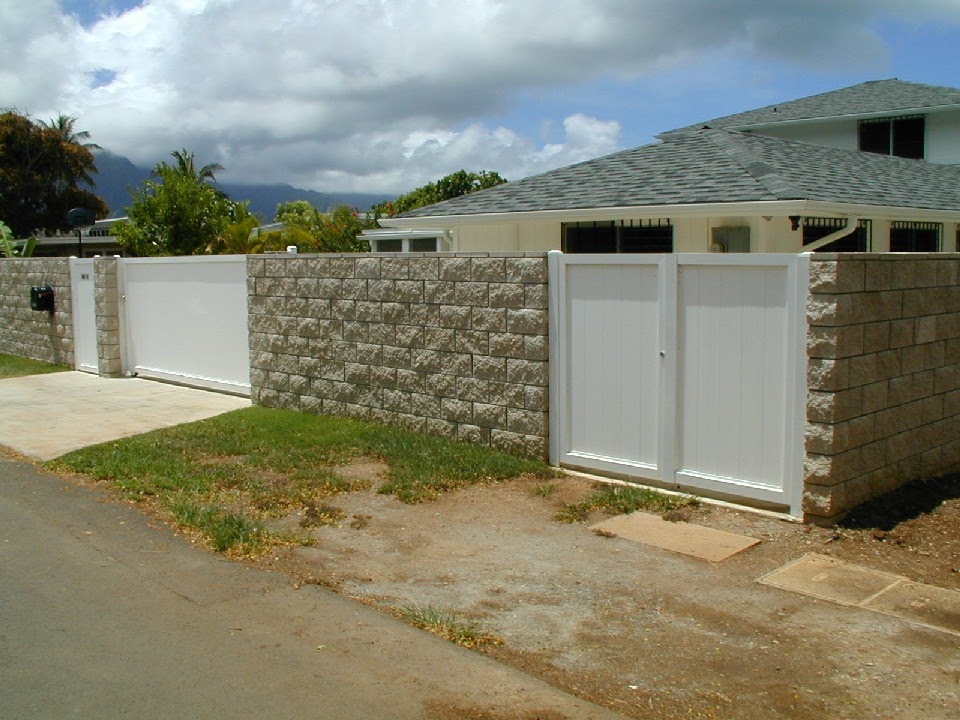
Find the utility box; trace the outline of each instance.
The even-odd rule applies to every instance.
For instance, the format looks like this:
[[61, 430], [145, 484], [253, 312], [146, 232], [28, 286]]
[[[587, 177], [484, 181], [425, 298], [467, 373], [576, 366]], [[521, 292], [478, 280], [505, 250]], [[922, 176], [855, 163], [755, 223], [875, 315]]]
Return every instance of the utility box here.
[[44, 311], [52, 313], [54, 310], [54, 291], [52, 287], [47, 284], [42, 286], [33, 286], [30, 290], [30, 301], [31, 309], [35, 311]]
[[751, 251], [750, 232], [750, 226], [722, 226], [712, 228], [712, 242], [719, 243], [722, 248], [721, 252], [736, 253], [748, 253]]

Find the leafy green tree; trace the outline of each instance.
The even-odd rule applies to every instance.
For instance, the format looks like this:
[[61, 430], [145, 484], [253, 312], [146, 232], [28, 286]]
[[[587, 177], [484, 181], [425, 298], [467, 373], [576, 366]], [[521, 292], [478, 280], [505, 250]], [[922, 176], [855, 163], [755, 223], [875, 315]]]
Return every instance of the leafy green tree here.
[[279, 204], [275, 216], [275, 221], [283, 224], [281, 238], [283, 245], [296, 245], [301, 252], [361, 252], [369, 250], [369, 244], [358, 237], [362, 230], [377, 227], [376, 221], [372, 219], [362, 218], [356, 210], [346, 205], [335, 206], [329, 213], [322, 213], [303, 199]]
[[[152, 178], [146, 181], [142, 187], [131, 191], [132, 202], [128, 209], [128, 221], [114, 226], [114, 233], [122, 246], [139, 256], [202, 254], [213, 247], [234, 219], [235, 205], [230, 199], [207, 183], [203, 173], [180, 165], [174, 166], [162, 161], [154, 170]], [[193, 156], [189, 153], [190, 165]]]
[[28, 257], [32, 255], [34, 250], [36, 241], [35, 238], [30, 238], [22, 243], [17, 243], [14, 237], [12, 230], [2, 221], [0, 221], [0, 257], [14, 258], [17, 257]]
[[70, 229], [65, 215], [70, 208], [85, 207], [97, 218], [106, 217], [108, 209], [103, 200], [88, 190], [79, 187], [83, 182], [92, 185], [92, 175], [96, 173], [95, 159], [87, 142], [90, 134], [75, 129], [75, 119], [63, 115], [49, 125], [32, 121], [29, 117], [12, 110], [0, 114], [0, 215], [6, 219], [15, 236], [24, 237], [38, 230], [53, 231]]
[[206, 250], [211, 254], [255, 254], [260, 253], [267, 249], [278, 249], [268, 243], [271, 238], [267, 235], [262, 236], [254, 233], [259, 224], [259, 220], [256, 215], [250, 213], [248, 201], [234, 203], [231, 221], [224, 227], [220, 234]]
[[391, 217], [421, 207], [433, 204], [469, 193], [506, 183], [508, 181], [494, 171], [467, 172], [461, 169], [436, 181], [417, 188], [410, 192], [399, 196], [394, 200], [375, 205], [373, 209], [376, 215]]

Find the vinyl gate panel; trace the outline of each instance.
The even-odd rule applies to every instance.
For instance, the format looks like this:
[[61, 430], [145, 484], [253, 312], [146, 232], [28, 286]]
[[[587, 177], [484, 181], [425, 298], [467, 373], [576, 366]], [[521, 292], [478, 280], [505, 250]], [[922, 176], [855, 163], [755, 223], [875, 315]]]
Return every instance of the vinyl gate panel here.
[[172, 258], [124, 259], [122, 266], [125, 330], [125, 367], [139, 375], [201, 387], [246, 394], [250, 392], [247, 314], [246, 256], [214, 256], [201, 258]]
[[655, 475], [659, 472], [660, 356], [660, 319], [661, 267], [656, 261], [643, 265], [621, 262], [608, 256], [602, 264], [578, 264], [575, 260], [566, 266], [563, 334], [569, 339], [569, 353], [563, 365], [563, 385], [569, 389], [565, 410], [564, 462], [622, 472], [639, 470]]
[[678, 285], [679, 326], [677, 484], [776, 502], [784, 499], [790, 408], [788, 393], [791, 386], [786, 359], [790, 342], [786, 267], [742, 267], [722, 266], [680, 267]]
[[805, 320], [808, 262], [803, 255], [693, 255], [599, 256], [550, 253], [551, 421], [551, 460], [556, 463], [646, 480], [669, 487], [800, 512], [803, 438], [806, 405]]
[[98, 347], [96, 323], [96, 309], [93, 259], [71, 258], [70, 262], [74, 340], [75, 369], [86, 372], [97, 373], [99, 369]]

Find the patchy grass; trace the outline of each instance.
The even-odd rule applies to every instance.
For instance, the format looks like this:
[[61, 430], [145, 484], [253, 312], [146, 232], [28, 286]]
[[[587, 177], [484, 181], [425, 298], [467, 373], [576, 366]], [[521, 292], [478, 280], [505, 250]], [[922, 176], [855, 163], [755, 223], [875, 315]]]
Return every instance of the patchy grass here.
[[474, 623], [461, 620], [454, 612], [440, 609], [431, 606], [423, 607], [415, 605], [402, 607], [399, 611], [400, 615], [403, 619], [417, 627], [444, 638], [458, 645], [468, 648], [473, 648], [485, 645], [494, 645], [501, 644], [500, 640], [484, 632]]
[[551, 478], [557, 471], [543, 463], [444, 438], [432, 437], [376, 424], [258, 407], [251, 407], [206, 420], [126, 438], [70, 453], [50, 463], [56, 469], [65, 469], [112, 483], [130, 499], [148, 501], [174, 521], [202, 532], [218, 552], [238, 547], [249, 553], [280, 541], [257, 527], [264, 520], [302, 511], [308, 526], [342, 520], [319, 500], [363, 487], [367, 481], [350, 480], [335, 470], [356, 458], [376, 458], [389, 467], [379, 492], [393, 494], [405, 503], [435, 499], [441, 492], [473, 483], [500, 480], [527, 474]]
[[684, 508], [698, 507], [700, 502], [696, 497], [681, 495], [670, 495], [647, 488], [615, 485], [603, 485], [587, 498], [580, 502], [566, 505], [554, 516], [557, 521], [570, 523], [586, 521], [592, 511], [601, 510], [613, 515], [626, 514], [637, 511], [642, 511], [660, 514], [668, 514]]
[[0, 379], [7, 378], [66, 371], [71, 369], [65, 365], [53, 364], [38, 361], [32, 359], [9, 355], [0, 353]]
[[557, 490], [556, 484], [552, 483], [542, 483], [537, 485], [532, 489], [531, 493], [534, 497], [549, 498], [555, 495]]
[[247, 554], [254, 554], [263, 548], [267, 535], [260, 525], [241, 515], [227, 512], [215, 506], [200, 506], [185, 500], [171, 502], [169, 509], [172, 516], [182, 525], [198, 531], [207, 537], [212, 548], [218, 552], [238, 551]]

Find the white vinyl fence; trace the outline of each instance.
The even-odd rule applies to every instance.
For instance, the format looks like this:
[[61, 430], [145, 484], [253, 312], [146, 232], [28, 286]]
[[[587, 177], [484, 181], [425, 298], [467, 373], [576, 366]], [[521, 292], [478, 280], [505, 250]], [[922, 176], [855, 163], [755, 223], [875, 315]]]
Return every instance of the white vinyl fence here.
[[124, 366], [126, 370], [142, 376], [248, 395], [250, 390], [247, 314], [246, 256], [214, 256], [198, 258], [187, 257], [132, 259], [123, 259], [120, 274]]
[[554, 463], [649, 481], [655, 484], [800, 512], [806, 397], [805, 311], [807, 290], [807, 257], [794, 255], [569, 255], [550, 253], [551, 330], [551, 459]]
[[93, 259], [70, 258], [70, 263], [73, 319], [74, 325], [74, 345], [75, 369], [86, 372], [97, 373], [99, 368], [97, 339], [94, 273]]

